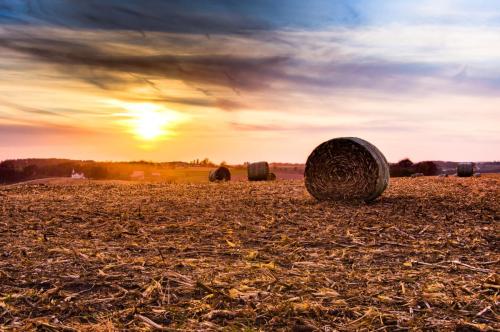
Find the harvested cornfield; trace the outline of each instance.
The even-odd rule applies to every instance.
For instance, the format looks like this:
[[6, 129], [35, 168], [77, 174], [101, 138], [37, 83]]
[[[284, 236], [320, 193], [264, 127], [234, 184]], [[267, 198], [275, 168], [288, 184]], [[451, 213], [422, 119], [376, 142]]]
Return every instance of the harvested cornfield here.
[[224, 181], [230, 181], [231, 179], [231, 175], [230, 171], [227, 167], [221, 166], [216, 169], [209, 172], [209, 181], [211, 182]]
[[469, 177], [473, 175], [474, 171], [474, 163], [470, 162], [462, 162], [457, 164], [457, 176], [462, 177]]
[[333, 139], [323, 143], [314, 149], [307, 160], [304, 177], [307, 189], [311, 195], [320, 200], [360, 200], [371, 201], [381, 195], [388, 185], [389, 179], [389, 166], [383, 154], [374, 146], [368, 142], [358, 138], [347, 137]]
[[264, 162], [260, 162], [250, 163], [247, 166], [248, 176], [248, 180], [251, 181], [264, 181], [268, 180], [269, 175], [270, 171], [269, 165], [268, 163], [263, 161]]
[[500, 178], [487, 175], [480, 178], [443, 178], [431, 177], [395, 179], [381, 198], [369, 205], [349, 201], [319, 202], [306, 193], [303, 181], [257, 182], [230, 182], [215, 186], [208, 184], [127, 184], [85, 181], [74, 184], [37, 184], [0, 187], [0, 330], [29, 331], [106, 331], [125, 330], [210, 331], [214, 330], [309, 331], [396, 330], [471, 331], [500, 329], [498, 321], [499, 264]]

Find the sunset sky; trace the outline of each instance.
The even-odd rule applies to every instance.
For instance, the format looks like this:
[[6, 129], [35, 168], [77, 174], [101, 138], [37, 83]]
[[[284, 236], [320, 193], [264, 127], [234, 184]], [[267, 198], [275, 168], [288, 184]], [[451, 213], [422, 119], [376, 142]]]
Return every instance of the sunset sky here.
[[0, 159], [34, 157], [61, 157], [77, 159], [170, 161], [202, 158], [233, 163], [262, 160], [303, 163], [313, 148], [324, 140], [341, 136], [357, 136], [372, 142], [393, 162], [408, 156], [415, 161], [424, 160], [483, 161], [500, 159], [500, 6], [497, 0], [421, 0], [417, 1], [353, 0], [345, 1], [261, 0], [179, 1], [143, 0], [0, 0]]

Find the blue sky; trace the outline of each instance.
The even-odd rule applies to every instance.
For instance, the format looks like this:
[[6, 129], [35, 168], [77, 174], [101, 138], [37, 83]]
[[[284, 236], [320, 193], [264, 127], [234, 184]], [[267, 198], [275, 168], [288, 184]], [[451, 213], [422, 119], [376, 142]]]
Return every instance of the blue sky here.
[[[198, 27], [191, 26], [195, 18], [204, 18], [213, 22], [212, 26], [197, 25], [209, 30], [221, 31], [215, 21], [221, 19], [249, 29], [274, 29], [286, 27], [302, 28], [306, 29], [336, 26], [354, 26], [380, 25], [397, 23], [413, 25], [424, 24], [479, 25], [496, 25], [500, 24], [499, 4], [493, 0], [439, 0], [435, 1], [429, 0], [416, 1], [406, 0], [391, 1], [381, 0], [353, 0], [345, 1], [311, 0], [307, 1], [295, 0], [265, 0], [243, 1], [234, 0], [176, 1], [151, 0], [135, 1], [126, 0], [88, 1], [62, 0], [3, 0], [0, 4], [0, 12], [3, 22], [10, 22], [38, 24], [53, 24], [72, 27], [89, 28], [111, 28], [121, 26], [136, 27], [140, 29], [154, 28], [171, 31], [192, 31]], [[238, 29], [230, 29], [228, 25], [225, 33], [238, 32]], [[168, 21], [177, 18], [176, 22]]]
[[[207, 156], [213, 159], [237, 162], [259, 159], [302, 162], [315, 145], [324, 140], [339, 136], [357, 136], [373, 141], [393, 162], [406, 156], [414, 159], [483, 160], [500, 159], [500, 95], [500, 6], [494, 1], [298, 1], [134, 1], [60, 0], [0, 1], [0, 141], [0, 159], [16, 157], [65, 157], [102, 160], [119, 159], [185, 160]], [[159, 134], [152, 142], [137, 134], [137, 126], [148, 119], [162, 119], [163, 128], [146, 127]]]

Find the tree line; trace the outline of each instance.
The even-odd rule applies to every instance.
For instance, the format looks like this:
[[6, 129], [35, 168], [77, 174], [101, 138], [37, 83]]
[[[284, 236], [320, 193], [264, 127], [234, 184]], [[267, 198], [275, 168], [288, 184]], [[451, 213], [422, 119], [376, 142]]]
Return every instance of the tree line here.
[[130, 180], [130, 175], [135, 171], [157, 172], [162, 169], [171, 168], [206, 167], [215, 167], [216, 165], [207, 158], [200, 160], [198, 159], [188, 163], [179, 161], [157, 163], [146, 161], [116, 162], [98, 162], [90, 160], [48, 159], [17, 159], [7, 160], [0, 162], [0, 184], [7, 184], [43, 178], [60, 177], [70, 177], [73, 171], [84, 174], [86, 178], [101, 180], [105, 179], [122, 180]]
[[407, 158], [402, 160], [397, 163], [390, 164], [390, 173], [391, 177], [408, 177], [416, 173], [420, 173], [426, 176], [432, 176], [437, 175], [442, 171], [436, 162], [430, 161], [425, 161], [419, 162], [414, 164], [410, 159]]

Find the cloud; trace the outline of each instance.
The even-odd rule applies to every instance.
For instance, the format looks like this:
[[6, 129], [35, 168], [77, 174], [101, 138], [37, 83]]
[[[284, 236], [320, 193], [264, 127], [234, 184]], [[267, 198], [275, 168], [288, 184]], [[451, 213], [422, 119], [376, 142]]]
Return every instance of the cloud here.
[[[358, 88], [398, 91], [412, 90], [421, 78], [443, 76], [443, 67], [427, 63], [392, 62], [375, 58], [367, 58], [337, 59], [335, 54], [320, 61], [312, 58], [300, 59], [291, 55], [265, 54], [251, 56], [227, 54], [188, 54], [169, 53], [167, 44], [156, 54], [124, 54], [109, 47], [100, 47], [91, 42], [78, 42], [61, 39], [53, 39], [37, 37], [15, 37], [3, 35], [0, 39], [0, 47], [35, 58], [43, 62], [50, 63], [71, 75], [103, 89], [116, 90], [131, 84], [147, 85], [154, 90], [160, 90], [149, 78], [179, 80], [199, 88], [203, 86], [229, 88], [236, 94], [247, 91], [278, 89], [303, 89], [312, 93], [324, 93], [323, 89], [333, 89]], [[213, 103], [223, 109], [238, 108], [221, 99]], [[187, 104], [208, 103], [195, 100], [187, 100]], [[227, 48], [236, 47], [240, 41], [238, 39], [234, 45], [226, 45]]]
[[[0, 30], [0, 47], [9, 51], [5, 59], [14, 58], [17, 66], [24, 61], [52, 65], [71, 80], [79, 79], [100, 89], [121, 94], [120, 99], [161, 102], [200, 107], [215, 107], [223, 111], [236, 111], [248, 108], [250, 96], [258, 94], [271, 105], [277, 96], [292, 95], [320, 96], [326, 94], [383, 94], [395, 96], [429, 95], [436, 92], [482, 94], [494, 94], [499, 84], [497, 77], [477, 66], [475, 54], [464, 50], [466, 45], [443, 46], [439, 51], [441, 58], [431, 58], [421, 45], [431, 45], [433, 50], [439, 46], [432, 41], [433, 28], [428, 27], [423, 34], [417, 29], [401, 29], [407, 37], [406, 47], [389, 44], [390, 28], [316, 31], [284, 31], [259, 35], [231, 37], [215, 36], [209, 39], [203, 36], [188, 34], [154, 33], [153, 43], [143, 41], [122, 31], [107, 32], [83, 31], [78, 32], [65, 29], [11, 29]], [[188, 96], [169, 93], [169, 83], [159, 84], [171, 80], [183, 82], [192, 93]], [[481, 50], [497, 37], [485, 33], [477, 46]], [[476, 30], [459, 29], [470, 41]], [[443, 31], [452, 37], [457, 35], [457, 31], [448, 28]], [[466, 75], [457, 75], [463, 72], [464, 64], [468, 65]]]
[[[45, 38], [18, 38], [2, 37], [0, 41], [0, 47], [34, 57], [42, 61], [54, 64], [60, 67], [72, 68], [74, 74], [78, 74], [74, 66], [94, 70], [93, 80], [104, 87], [107, 81], [113, 81], [113, 75], [99, 76], [100, 72], [108, 73], [128, 73], [181, 80], [187, 82], [228, 87], [235, 90], [246, 89], [257, 89], [265, 87], [265, 78], [271, 78], [274, 74], [279, 73], [278, 68], [288, 60], [283, 56], [265, 56], [260, 58], [225, 55], [185, 55], [173, 54], [149, 55], [130, 55], [116, 54], [111, 51], [106, 51], [89, 44], [67, 41]], [[105, 77], [104, 83], [100, 78]], [[83, 77], [88, 81], [88, 77]]]
[[59, 117], [65, 117], [65, 115], [58, 112], [55, 112], [41, 109], [37, 108], [29, 107], [17, 104], [0, 98], [0, 106], [6, 106], [10, 108], [14, 109], [18, 111], [34, 115], [41, 115]]
[[302, 133], [335, 132], [349, 131], [352, 132], [403, 132], [411, 127], [413, 131], [420, 126], [413, 124], [397, 123], [393, 122], [389, 124], [378, 121], [366, 121], [368, 122], [357, 124], [327, 124], [323, 125], [313, 124], [291, 124], [279, 125], [275, 123], [269, 123], [257, 124], [234, 122], [229, 123], [230, 127], [238, 131], [249, 132], [304, 132]]

